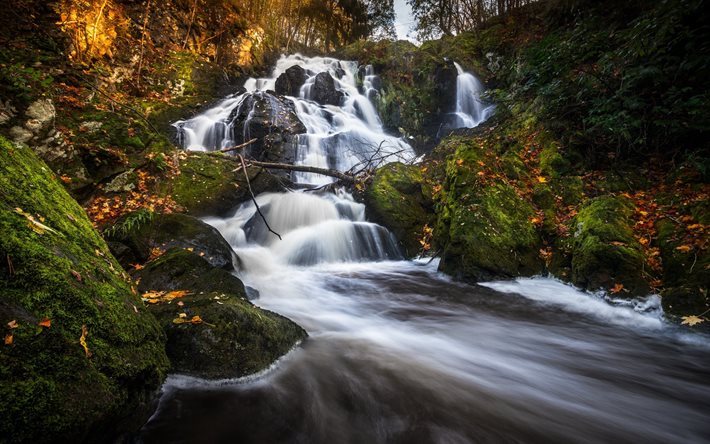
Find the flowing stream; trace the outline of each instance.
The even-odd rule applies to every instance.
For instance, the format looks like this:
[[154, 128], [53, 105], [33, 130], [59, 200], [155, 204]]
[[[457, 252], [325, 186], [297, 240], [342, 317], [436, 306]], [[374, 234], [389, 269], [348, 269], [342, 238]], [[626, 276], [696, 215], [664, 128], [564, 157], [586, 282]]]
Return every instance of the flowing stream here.
[[[262, 194], [257, 200], [272, 228], [283, 236], [281, 241], [268, 231], [250, 202], [236, 209], [232, 217], [205, 219], [224, 235], [240, 258], [242, 281], [259, 292], [255, 304], [289, 317], [307, 330], [310, 337], [262, 374], [236, 380], [206, 381], [173, 374], [165, 384], [157, 411], [142, 430], [139, 440], [146, 443], [457, 443], [482, 442], [706, 442], [710, 440], [710, 342], [708, 336], [685, 333], [664, 321], [657, 296], [627, 302], [582, 292], [547, 277], [471, 285], [459, 283], [436, 271], [437, 262], [403, 261], [390, 232], [367, 221], [367, 209], [345, 192], [330, 193], [300, 192]], [[367, 97], [373, 97], [373, 71], [365, 71], [366, 82], [356, 83], [357, 65], [338, 60], [293, 56], [281, 58], [271, 78], [247, 81], [252, 93], [273, 88], [275, 77], [296, 62], [314, 75], [325, 70], [344, 72], [337, 84], [344, 93], [342, 107], [318, 105], [309, 100], [308, 82], [292, 100], [308, 131], [299, 137], [300, 162], [311, 165], [323, 162], [346, 169], [373, 155], [371, 150], [385, 140], [390, 152], [410, 159], [413, 155], [406, 142], [385, 134]], [[249, 93], [227, 99], [201, 116], [180, 123], [187, 148], [214, 149], [216, 133], [229, 140], [228, 108], [243, 100]], [[300, 181], [318, 185], [328, 181], [311, 175], [296, 177]], [[351, 149], [356, 140], [368, 140], [366, 148]], [[233, 142], [219, 139], [217, 146]]]

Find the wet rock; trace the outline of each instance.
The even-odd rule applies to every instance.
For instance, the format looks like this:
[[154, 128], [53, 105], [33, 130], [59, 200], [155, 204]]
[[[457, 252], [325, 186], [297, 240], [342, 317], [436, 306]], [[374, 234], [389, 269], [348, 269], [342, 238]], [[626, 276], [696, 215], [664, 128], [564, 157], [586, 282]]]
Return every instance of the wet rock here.
[[422, 249], [420, 242], [425, 224], [434, 227], [434, 211], [430, 191], [424, 183], [420, 168], [416, 166], [399, 163], [391, 163], [378, 169], [372, 182], [365, 192], [365, 201], [367, 205], [367, 219], [387, 227], [397, 238], [407, 257], [415, 257]]
[[235, 134], [244, 136], [236, 143], [253, 139], [258, 139], [244, 151], [247, 155], [257, 160], [288, 163], [293, 163], [296, 158], [296, 151], [298, 143], [298, 134], [306, 133], [306, 128], [296, 115], [294, 104], [289, 100], [277, 97], [269, 92], [257, 92], [246, 97], [242, 103], [231, 116], [232, 124], [235, 130]]
[[344, 98], [344, 94], [340, 91], [336, 89], [335, 82], [332, 76], [327, 72], [322, 72], [316, 75], [314, 83], [311, 88], [310, 97], [313, 100], [322, 105], [332, 105], [339, 106]]
[[287, 95], [297, 97], [300, 95], [300, 89], [306, 81], [308, 77], [306, 70], [297, 65], [289, 67], [289, 68], [277, 78], [275, 85], [276, 93], [280, 95]]
[[9, 131], [9, 135], [15, 143], [26, 143], [30, 141], [33, 137], [33, 133], [29, 130], [25, 128], [18, 126], [13, 126]]
[[43, 99], [34, 102], [29, 106], [25, 113], [28, 119], [24, 126], [35, 134], [37, 134], [44, 130], [48, 129], [53, 122], [56, 116], [56, 112], [51, 100], [47, 99]]
[[189, 290], [189, 294], [180, 298], [181, 306], [174, 301], [170, 304], [165, 303], [151, 304], [148, 309], [156, 316], [166, 332], [167, 342], [166, 350], [174, 372], [205, 378], [218, 379], [245, 376], [265, 369], [307, 336], [305, 331], [287, 318], [255, 306], [249, 302], [243, 285], [239, 279], [226, 271], [212, 267], [202, 258], [191, 252], [177, 249], [169, 251], [162, 257], [150, 263], [136, 274], [141, 280], [141, 291], [156, 290], [162, 291]]
[[440, 114], [450, 113], [456, 110], [456, 91], [458, 72], [452, 60], [448, 59], [444, 59], [441, 63], [437, 64], [434, 73], [434, 96], [436, 101], [436, 105]]
[[579, 212], [572, 223], [573, 234], [572, 245], [571, 279], [574, 284], [590, 290], [609, 289], [619, 283], [623, 285], [625, 291], [617, 295], [621, 296], [634, 296], [647, 294], [649, 288], [643, 277], [644, 257], [641, 246], [633, 235], [632, 226], [633, 204], [623, 197], [603, 196], [591, 200]]
[[[132, 291], [126, 274], [112, 256], [100, 235], [95, 231], [82, 208], [67, 193], [46, 165], [27, 147], [12, 144], [0, 137], [0, 244], [0, 325], [15, 321], [19, 327], [5, 332], [12, 334], [12, 344], [0, 347], [0, 433], [2, 442], [49, 442], [58, 439], [69, 442], [99, 442], [126, 430], [130, 418], [145, 407], [162, 382], [168, 366], [164, 348], [164, 335], [154, 317], [144, 309], [140, 300]], [[45, 318], [52, 322], [50, 327], [38, 327], [38, 323]], [[86, 349], [78, 342], [83, 333]], [[147, 418], [133, 418], [143, 422]]]
[[[233, 271], [235, 255], [229, 244], [215, 228], [194, 217], [182, 214], [154, 214], [143, 210], [126, 215], [118, 220], [113, 226], [104, 231], [105, 238], [112, 241], [112, 245], [118, 256], [119, 252], [116, 248], [120, 243], [128, 248], [139, 263], [147, 262], [155, 248], [164, 251], [173, 248], [190, 249], [204, 258], [211, 266]], [[129, 257], [122, 248], [121, 258]], [[121, 264], [127, 267], [131, 264], [125, 263]]]

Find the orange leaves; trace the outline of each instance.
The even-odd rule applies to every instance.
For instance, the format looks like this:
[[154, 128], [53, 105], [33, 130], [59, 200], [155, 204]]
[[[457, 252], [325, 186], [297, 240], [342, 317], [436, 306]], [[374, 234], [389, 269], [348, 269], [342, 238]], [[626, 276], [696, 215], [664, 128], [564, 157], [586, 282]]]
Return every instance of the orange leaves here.
[[19, 325], [16, 320], [13, 320], [7, 323], [7, 327], [10, 329], [14, 329], [19, 327]]
[[464, 160], [462, 159], [457, 159], [456, 161], [456, 165], [458, 166], [462, 166], [464, 162]]
[[677, 247], [674, 249], [683, 253], [687, 253], [691, 251], [693, 248], [692, 246], [688, 245], [681, 245]]
[[161, 256], [166, 252], [162, 249], [158, 247], [155, 247], [150, 250], [150, 254], [148, 260], [149, 261], [155, 260], [157, 258]]
[[424, 253], [428, 252], [431, 248], [431, 243], [433, 236], [433, 228], [429, 227], [426, 223], [422, 229], [422, 233], [419, 239], [419, 242], [422, 247], [422, 252]]
[[547, 183], [548, 181], [546, 177], [542, 176], [537, 176], [536, 179], [538, 183]]
[[610, 293], [615, 294], [617, 294], [624, 290], [624, 285], [620, 283], [616, 283], [613, 288], [610, 289]]
[[165, 302], [169, 303], [175, 299], [183, 297], [191, 293], [186, 290], [176, 290], [168, 292], [164, 291], [151, 291], [145, 292], [142, 296], [142, 300], [147, 303], [152, 304], [162, 303]]
[[14, 341], [14, 338], [12, 333], [7, 333], [4, 338], [4, 344], [7, 345], [12, 345]]
[[45, 328], [50, 328], [51, 326], [51, 320], [47, 318], [43, 318], [37, 325]]
[[178, 318], [173, 319], [172, 323], [179, 324], [187, 324], [198, 325], [204, 323], [200, 316], [196, 315], [191, 318], [192, 319], [187, 319], [187, 315], [183, 313], [181, 313]]
[[80, 345], [82, 346], [85, 352], [86, 358], [90, 358], [92, 354], [89, 349], [88, 346], [87, 342], [88, 330], [86, 324], [82, 325], [82, 332], [80, 337], [79, 340]]

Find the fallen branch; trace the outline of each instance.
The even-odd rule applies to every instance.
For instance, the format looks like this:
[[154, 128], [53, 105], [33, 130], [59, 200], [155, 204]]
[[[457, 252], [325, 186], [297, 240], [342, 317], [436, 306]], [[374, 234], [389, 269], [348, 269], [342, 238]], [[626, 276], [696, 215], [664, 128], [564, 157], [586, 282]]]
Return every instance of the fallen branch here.
[[228, 152], [242, 149], [248, 146], [257, 141], [257, 140], [258, 139], [254, 138], [242, 144], [236, 146], [220, 149], [219, 152]]
[[291, 171], [306, 172], [318, 174], [336, 178], [347, 183], [355, 183], [358, 179], [353, 175], [347, 174], [336, 170], [316, 167], [301, 165], [296, 165], [281, 163], [263, 162], [259, 161], [249, 160], [249, 163], [255, 166], [272, 169], [278, 169]]
[[281, 235], [273, 230], [269, 225], [258, 204], [250, 184], [249, 175], [244, 159], [242, 155], [238, 155], [241, 165], [243, 169], [245, 178], [250, 195], [253, 203], [254, 203], [256, 210], [262, 219], [266, 227], [271, 233], [275, 235], [282, 241]]

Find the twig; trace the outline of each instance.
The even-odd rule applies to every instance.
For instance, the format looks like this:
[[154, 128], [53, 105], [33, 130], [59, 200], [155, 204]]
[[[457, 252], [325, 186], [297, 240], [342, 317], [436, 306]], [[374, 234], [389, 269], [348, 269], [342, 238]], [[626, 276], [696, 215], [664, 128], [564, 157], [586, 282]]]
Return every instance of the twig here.
[[197, 0], [194, 0], [189, 24], [187, 32], [182, 47], [184, 51], [187, 46], [187, 45], [191, 31], [191, 30], [194, 20], [197, 4]]
[[140, 51], [140, 55], [137, 73], [137, 79], [136, 84], [140, 87], [140, 81], [143, 61], [146, 30], [148, 22], [150, 16], [150, 12], [151, 0], [148, 0], [146, 4], [145, 14], [142, 27], [141, 44]]
[[237, 150], [242, 149], [248, 146], [257, 141], [257, 140], [258, 139], [254, 138], [246, 142], [236, 146], [225, 148], [218, 150], [220, 152], [228, 152]]
[[694, 261], [690, 268], [689, 273], [692, 273], [695, 265], [696, 265], [697, 259], [697, 250], [694, 254]]
[[269, 225], [258, 204], [250, 184], [249, 175], [243, 156], [239, 153], [238, 157], [244, 172], [246, 183], [251, 196], [252, 202], [254, 203], [256, 210], [262, 219], [266, 227], [271, 233], [275, 235], [282, 241], [281, 235], [273, 230]]
[[353, 176], [336, 170], [302, 165], [294, 165], [282, 163], [263, 162], [259, 161], [249, 160], [252, 165], [272, 169], [278, 169], [292, 171], [307, 172], [324, 175], [336, 178], [347, 183], [353, 183], [358, 180]]

